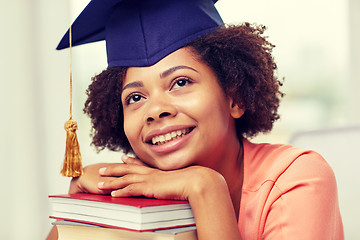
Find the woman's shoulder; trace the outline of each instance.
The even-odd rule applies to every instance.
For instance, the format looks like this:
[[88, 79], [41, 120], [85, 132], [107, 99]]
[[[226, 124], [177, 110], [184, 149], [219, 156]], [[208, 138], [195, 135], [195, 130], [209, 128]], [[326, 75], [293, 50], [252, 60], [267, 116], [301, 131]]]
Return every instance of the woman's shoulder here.
[[244, 179], [239, 222], [240, 229], [247, 236], [257, 236], [263, 239], [272, 239], [297, 238], [316, 239], [343, 239], [343, 232], [337, 197], [337, 188], [334, 174], [330, 166], [321, 155], [314, 151], [301, 149], [290, 145], [266, 144], [257, 144], [244, 140]]
[[251, 189], [257, 188], [267, 181], [277, 182], [281, 176], [287, 176], [290, 178], [296, 178], [311, 177], [311, 175], [323, 178], [335, 178], [331, 168], [324, 158], [317, 152], [310, 150], [301, 149], [290, 145], [283, 144], [253, 143], [247, 140], [243, 140], [244, 152], [244, 187]]

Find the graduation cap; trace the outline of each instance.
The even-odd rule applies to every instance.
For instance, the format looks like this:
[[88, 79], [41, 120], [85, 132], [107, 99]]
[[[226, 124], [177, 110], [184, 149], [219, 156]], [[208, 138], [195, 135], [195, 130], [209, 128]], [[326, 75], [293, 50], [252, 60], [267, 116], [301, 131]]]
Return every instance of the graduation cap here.
[[[154, 64], [172, 52], [182, 47], [191, 41], [198, 37], [213, 31], [223, 22], [219, 14], [214, 5], [217, 0], [92, 0], [81, 13], [72, 25], [72, 45], [74, 46], [104, 40], [106, 40], [107, 57], [109, 66], [149, 66]], [[69, 30], [64, 36], [57, 47], [58, 50], [69, 47]]]
[[[214, 31], [223, 22], [214, 5], [218, 0], [92, 0], [80, 14], [66, 33], [57, 47], [58, 50], [70, 47], [98, 41], [105, 40], [109, 66], [151, 66], [169, 54], [184, 46], [198, 37]], [[63, 168], [60, 172], [65, 176], [76, 177], [82, 174], [81, 156], [76, 134], [77, 124], [72, 118], [71, 107], [72, 103], [72, 79], [70, 66], [70, 119], [64, 124], [67, 133], [65, 157]]]

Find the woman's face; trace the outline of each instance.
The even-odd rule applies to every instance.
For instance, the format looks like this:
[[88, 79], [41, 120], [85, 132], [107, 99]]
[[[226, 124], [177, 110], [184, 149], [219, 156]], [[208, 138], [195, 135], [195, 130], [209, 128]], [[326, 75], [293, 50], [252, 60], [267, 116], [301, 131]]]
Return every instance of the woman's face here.
[[196, 164], [211, 167], [219, 163], [225, 154], [238, 142], [235, 131], [234, 118], [242, 116], [242, 112], [222, 90], [213, 71], [205, 64], [197, 60], [194, 54], [190, 49], [182, 48], [169, 55], [154, 65], [147, 67], [132, 67], [128, 69], [123, 85], [123, 89], [121, 97], [124, 111], [124, 127], [125, 133], [137, 157], [151, 166], [166, 170], [172, 170]]

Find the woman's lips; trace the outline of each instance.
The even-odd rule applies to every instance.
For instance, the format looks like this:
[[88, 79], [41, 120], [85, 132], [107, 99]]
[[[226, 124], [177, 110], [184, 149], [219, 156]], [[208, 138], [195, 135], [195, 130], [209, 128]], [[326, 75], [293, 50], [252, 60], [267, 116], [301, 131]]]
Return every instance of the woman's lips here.
[[190, 138], [193, 134], [195, 127], [189, 127], [180, 129], [176, 130], [173, 130], [165, 133], [154, 135], [150, 138], [148, 137], [149, 140], [146, 142], [150, 145], [151, 150], [159, 154], [163, 154], [171, 152], [176, 150], [182, 147]]

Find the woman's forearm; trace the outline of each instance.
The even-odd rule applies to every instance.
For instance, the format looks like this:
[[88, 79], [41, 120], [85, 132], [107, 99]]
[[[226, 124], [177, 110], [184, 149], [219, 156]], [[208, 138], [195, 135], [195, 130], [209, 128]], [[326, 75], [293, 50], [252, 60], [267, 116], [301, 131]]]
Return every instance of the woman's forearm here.
[[189, 201], [193, 210], [197, 226], [198, 238], [200, 240], [222, 239], [223, 240], [236, 240], [241, 239], [237, 223], [236, 216], [225, 179], [221, 175], [214, 171], [209, 169], [203, 169], [204, 171], [200, 170], [198, 175], [195, 178], [193, 186], [189, 195]]

